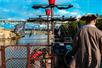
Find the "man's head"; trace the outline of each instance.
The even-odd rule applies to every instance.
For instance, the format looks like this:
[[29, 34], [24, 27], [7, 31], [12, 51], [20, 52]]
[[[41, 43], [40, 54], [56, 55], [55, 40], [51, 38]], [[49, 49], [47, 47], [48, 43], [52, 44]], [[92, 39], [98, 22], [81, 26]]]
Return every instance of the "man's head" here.
[[90, 23], [95, 24], [96, 24], [96, 19], [97, 17], [96, 16], [92, 14], [88, 14], [88, 15], [83, 16], [82, 15], [81, 20], [86, 21], [86, 24], [92, 24]]

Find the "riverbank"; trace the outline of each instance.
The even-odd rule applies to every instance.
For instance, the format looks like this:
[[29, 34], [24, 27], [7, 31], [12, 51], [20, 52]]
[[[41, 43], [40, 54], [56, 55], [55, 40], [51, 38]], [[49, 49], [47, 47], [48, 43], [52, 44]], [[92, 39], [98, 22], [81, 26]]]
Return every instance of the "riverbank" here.
[[16, 37], [16, 34], [12, 32], [10, 31], [12, 30], [5, 30], [7, 29], [0, 28], [0, 39], [11, 39], [12, 37]]

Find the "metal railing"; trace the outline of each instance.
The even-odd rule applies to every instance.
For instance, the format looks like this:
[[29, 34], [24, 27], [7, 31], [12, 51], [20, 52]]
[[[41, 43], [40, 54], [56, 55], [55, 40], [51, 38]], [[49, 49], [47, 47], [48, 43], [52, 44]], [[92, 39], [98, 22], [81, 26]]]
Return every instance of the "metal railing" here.
[[[32, 58], [31, 57], [33, 52], [34, 54], [34, 50], [41, 50], [45, 48], [46, 50], [46, 48], [50, 48], [50, 45], [14, 45], [12, 46], [0, 46], [0, 60], [1, 66], [0, 64], [1, 67], [0, 68], [30, 68], [34, 68], [35, 63], [33, 63], [31, 62]], [[40, 63], [40, 61], [45, 60], [43, 61], [45, 64], [46, 68], [52, 68], [48, 66], [49, 63], [45, 61], [49, 61], [47, 59], [53, 60], [51, 58], [51, 57], [44, 58], [45, 55], [52, 56], [47, 53], [49, 52], [43, 54], [46, 54], [44, 55], [43, 56], [41, 55], [38, 57], [42, 56], [42, 57], [42, 60], [41, 57], [37, 63]], [[34, 59], [33, 62], [35, 62]], [[40, 66], [39, 68], [41, 68]], [[50, 64], [51, 66], [51, 63]], [[33, 67], [32, 66], [33, 64]]]

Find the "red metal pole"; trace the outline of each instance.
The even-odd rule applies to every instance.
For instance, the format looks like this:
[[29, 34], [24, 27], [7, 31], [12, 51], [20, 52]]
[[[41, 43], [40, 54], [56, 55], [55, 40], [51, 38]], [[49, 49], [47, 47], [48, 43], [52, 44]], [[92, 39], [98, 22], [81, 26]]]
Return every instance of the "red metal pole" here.
[[28, 45], [27, 50], [27, 68], [30, 68], [30, 47]]
[[[54, 37], [54, 22], [53, 18], [54, 16], [53, 7], [51, 7], [51, 24], [52, 34]], [[54, 59], [52, 52], [53, 54], [52, 48], [51, 46], [51, 68], [54, 68], [54, 60], [53, 57]], [[53, 36], [53, 40], [54, 42], [54, 38]]]
[[50, 44], [49, 33], [50, 32], [49, 27], [49, 18], [51, 10], [50, 9], [46, 9], [47, 21], [47, 30], [48, 36], [47, 34], [48, 40], [47, 38], [48, 42], [48, 46]]
[[5, 46], [1, 46], [1, 56], [2, 54], [1, 58], [2, 62], [1, 60], [2, 63], [1, 68], [6, 68], [6, 64], [5, 57]]
[[[47, 23], [47, 24], [48, 36], [48, 45], [50, 45], [49, 33], [50, 32], [49, 27], [49, 21]], [[47, 20], [50, 20], [49, 19], [49, 15], [48, 17], [47, 15]]]
[[52, 34], [54, 34], [54, 24], [53, 17], [54, 15], [53, 11], [53, 7], [51, 7], [51, 24]]

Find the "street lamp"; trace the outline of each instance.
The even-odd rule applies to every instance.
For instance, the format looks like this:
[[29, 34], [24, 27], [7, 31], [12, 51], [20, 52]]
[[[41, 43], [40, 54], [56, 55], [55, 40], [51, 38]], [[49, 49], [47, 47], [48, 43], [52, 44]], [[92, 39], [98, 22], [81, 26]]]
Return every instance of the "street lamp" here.
[[49, 0], [49, 5], [54, 5], [55, 4], [55, 0]]
[[64, 5], [55, 5], [55, 0], [48, 0], [49, 2], [49, 4], [47, 5], [33, 5], [32, 8], [37, 9], [42, 8], [43, 9], [50, 8], [51, 10], [51, 27], [53, 39], [54, 42], [54, 12], [53, 11], [55, 7], [59, 9], [68, 9], [73, 7], [74, 6], [70, 4]]
[[54, 18], [53, 8], [55, 7], [59, 9], [68, 9], [74, 6], [70, 4], [68, 5], [55, 5], [55, 0], [49, 0], [49, 5], [33, 5], [32, 8], [37, 9], [41, 8], [46, 9], [47, 8], [51, 8], [51, 22], [52, 20], [51, 25], [52, 32], [54, 35], [54, 21], [53, 16]]
[[50, 9], [46, 9], [46, 14], [49, 18], [51, 10]]

